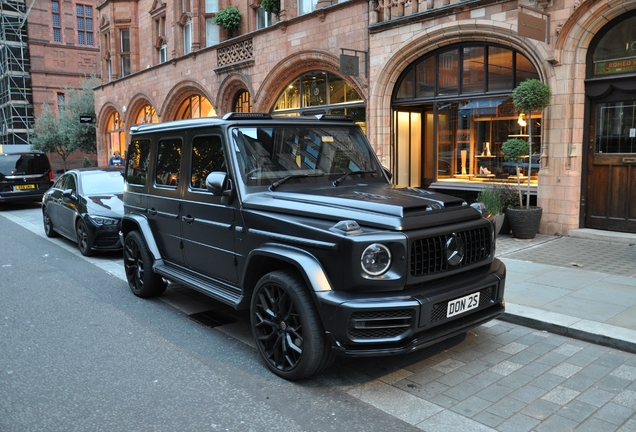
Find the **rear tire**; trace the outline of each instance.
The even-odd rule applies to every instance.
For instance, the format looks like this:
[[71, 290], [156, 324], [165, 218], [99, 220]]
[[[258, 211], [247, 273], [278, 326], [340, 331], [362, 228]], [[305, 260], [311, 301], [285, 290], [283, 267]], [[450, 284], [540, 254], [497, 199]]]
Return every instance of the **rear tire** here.
[[298, 380], [309, 377], [328, 366], [333, 360], [330, 347], [326, 342], [325, 333], [317, 311], [303, 279], [295, 271], [284, 270], [272, 272], [262, 277], [256, 287], [252, 296], [250, 313], [252, 332], [259, 351], [268, 368], [275, 374], [287, 380]]
[[132, 231], [126, 235], [124, 243], [124, 264], [126, 276], [131, 290], [135, 295], [142, 298], [146, 298], [160, 295], [164, 292], [167, 286], [161, 277], [152, 270], [153, 259], [141, 234], [137, 231]]

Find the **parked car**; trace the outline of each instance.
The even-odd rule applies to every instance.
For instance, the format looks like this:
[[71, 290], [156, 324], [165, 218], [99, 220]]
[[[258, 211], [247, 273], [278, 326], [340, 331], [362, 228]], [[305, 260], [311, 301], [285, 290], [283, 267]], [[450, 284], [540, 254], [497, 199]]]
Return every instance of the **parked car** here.
[[253, 337], [266, 366], [274, 373], [288, 380], [302, 379], [325, 369], [336, 356], [375, 356], [408, 353], [461, 333], [497, 317], [504, 312], [505, 265], [495, 257], [494, 227], [484, 214], [461, 199], [426, 190], [392, 185], [360, 127], [345, 116], [277, 117], [261, 113], [230, 113], [221, 118], [205, 118], [132, 126], [125, 170], [124, 215], [121, 228], [125, 272], [131, 292], [140, 297], [161, 295], [169, 283], [187, 286], [238, 309], [249, 309]]
[[4, 153], [0, 154], [0, 203], [7, 202], [18, 202], [41, 201], [44, 192], [50, 188], [54, 181], [54, 177], [49, 160], [46, 153], [34, 151], [32, 152]]
[[81, 253], [86, 256], [92, 255], [97, 251], [119, 250], [122, 246], [118, 235], [121, 219], [124, 212], [122, 199], [124, 186], [122, 168], [105, 168], [73, 169], [62, 175], [44, 195], [42, 201], [43, 222], [46, 235], [50, 237], [54, 237], [60, 234], [69, 239], [76, 242]]

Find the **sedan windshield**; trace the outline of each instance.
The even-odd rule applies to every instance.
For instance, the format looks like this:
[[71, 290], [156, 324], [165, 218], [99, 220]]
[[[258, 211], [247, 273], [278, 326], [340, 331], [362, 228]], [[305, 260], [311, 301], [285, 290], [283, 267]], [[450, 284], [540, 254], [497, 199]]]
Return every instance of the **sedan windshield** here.
[[81, 179], [81, 186], [84, 195], [120, 194], [123, 194], [124, 186], [123, 178], [120, 172], [112, 171], [114, 172], [96, 172], [88, 174], [84, 174]]
[[348, 173], [381, 176], [377, 161], [360, 130], [353, 127], [325, 127], [320, 125], [312, 126], [303, 125], [298, 127], [292, 126], [268, 127], [236, 127], [231, 130], [235, 153], [240, 167], [242, 179], [246, 185], [271, 185], [278, 181], [277, 185], [283, 184], [279, 179], [294, 179], [298, 181], [321, 178], [332, 181]]

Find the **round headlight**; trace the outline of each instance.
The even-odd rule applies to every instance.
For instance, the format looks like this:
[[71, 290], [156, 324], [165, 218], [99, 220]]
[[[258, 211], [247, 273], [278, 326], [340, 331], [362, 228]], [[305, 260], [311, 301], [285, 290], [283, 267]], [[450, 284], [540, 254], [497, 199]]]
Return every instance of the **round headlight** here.
[[363, 252], [361, 258], [361, 265], [364, 272], [372, 276], [377, 276], [386, 272], [390, 266], [391, 262], [391, 254], [388, 248], [381, 244], [375, 243], [368, 246]]

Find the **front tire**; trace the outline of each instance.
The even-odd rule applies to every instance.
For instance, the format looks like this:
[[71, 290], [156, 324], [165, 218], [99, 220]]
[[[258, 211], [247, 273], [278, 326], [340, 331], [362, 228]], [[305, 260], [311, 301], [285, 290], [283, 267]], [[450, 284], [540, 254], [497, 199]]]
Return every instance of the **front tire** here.
[[142, 298], [146, 298], [160, 295], [166, 290], [166, 284], [161, 277], [152, 270], [153, 261], [151, 255], [146, 246], [144, 239], [138, 231], [132, 231], [126, 235], [124, 242], [124, 264], [126, 276], [131, 290], [135, 295]]
[[277, 375], [288, 380], [297, 380], [309, 377], [326, 367], [333, 359], [330, 347], [326, 342], [325, 332], [312, 299], [302, 278], [295, 271], [283, 270], [270, 273], [262, 277], [254, 291], [251, 302], [251, 325], [256, 344], [263, 359], [270, 370]]
[[44, 207], [42, 211], [43, 213], [43, 223], [44, 229], [46, 236], [50, 238], [57, 237], [58, 233], [54, 230], [52, 220], [51, 222], [50, 216], [46, 207]]
[[76, 224], [76, 235], [78, 247], [83, 256], [90, 256], [94, 255], [94, 251], [92, 249], [92, 239], [91, 239], [85, 223], [82, 219], [79, 219]]

